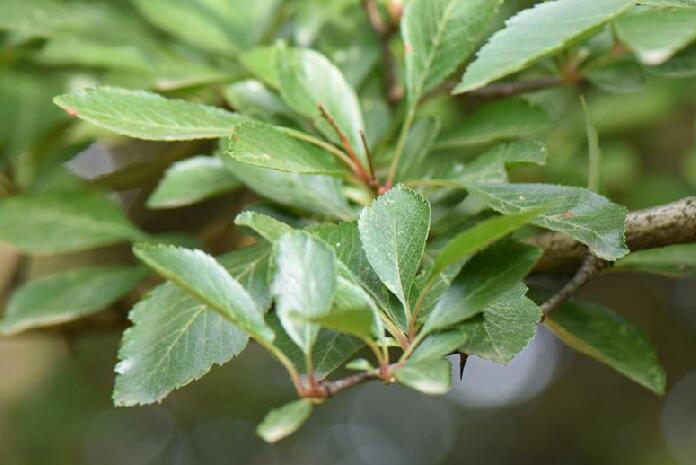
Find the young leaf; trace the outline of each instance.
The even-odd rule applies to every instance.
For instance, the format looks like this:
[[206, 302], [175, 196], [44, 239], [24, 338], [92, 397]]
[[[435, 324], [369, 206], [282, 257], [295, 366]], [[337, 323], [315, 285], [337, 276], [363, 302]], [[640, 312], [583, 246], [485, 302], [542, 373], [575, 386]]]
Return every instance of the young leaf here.
[[165, 283], [157, 288], [131, 310], [129, 317], [134, 326], [125, 332], [119, 355], [119, 362], [115, 369], [117, 376], [113, 395], [114, 403], [119, 406], [143, 405], [161, 401], [169, 392], [201, 377], [215, 364], [223, 364], [245, 349], [249, 337], [225, 317], [170, 283]]
[[519, 213], [496, 217], [481, 222], [457, 235], [442, 248], [436, 257], [430, 272], [431, 278], [455, 262], [472, 256], [477, 252], [518, 229], [526, 224], [543, 211], [543, 209], [527, 210]]
[[285, 172], [257, 167], [235, 161], [229, 157], [223, 156], [223, 163], [246, 185], [260, 195], [288, 207], [333, 218], [344, 219], [352, 219], [355, 215], [342, 192], [342, 183], [339, 179], [321, 175], [307, 175]]
[[240, 55], [239, 60], [252, 74], [271, 88], [276, 89], [280, 89], [280, 79], [277, 68], [276, 52], [277, 48], [272, 46], [267, 47], [258, 47]]
[[346, 136], [352, 148], [366, 167], [367, 159], [363, 147], [360, 133], [365, 127], [357, 96], [338, 69], [325, 57], [319, 53], [309, 49], [279, 47], [276, 52], [277, 67], [282, 97], [289, 106], [299, 113], [315, 120], [318, 129], [329, 139], [335, 142], [340, 142], [335, 130], [321, 118], [320, 103]]
[[527, 346], [534, 336], [541, 317], [541, 313], [537, 305], [525, 296], [527, 289], [523, 284], [519, 284], [484, 309], [482, 314], [473, 319], [465, 321], [458, 329], [462, 334], [467, 336], [467, 340], [459, 346], [460, 351], [477, 356], [497, 363], [508, 364]]
[[474, 161], [452, 171], [451, 175], [457, 179], [470, 182], [503, 183], [508, 181], [506, 167], [513, 164], [532, 163], [543, 165], [547, 157], [547, 151], [545, 145], [538, 141], [517, 141], [509, 143], [500, 144], [478, 157]]
[[405, 47], [406, 83], [408, 97], [411, 102], [417, 102], [423, 95], [437, 86], [466, 60], [483, 38], [503, 0], [412, 0], [407, 3], [401, 23], [401, 30]]
[[27, 252], [42, 254], [82, 250], [128, 240], [143, 240], [148, 236], [132, 225], [118, 206], [99, 195], [83, 192], [70, 192], [10, 197], [0, 200], [0, 240], [6, 241]]
[[265, 30], [270, 24], [275, 8], [279, 5], [279, 0], [257, 0], [251, 3], [246, 0], [134, 0], [135, 5], [142, 14], [155, 25], [187, 43], [209, 51], [229, 55], [252, 46], [260, 40]]
[[231, 135], [234, 128], [245, 118], [222, 109], [181, 100], [167, 99], [153, 93], [142, 91], [134, 91], [111, 87], [99, 87], [94, 89], [78, 91], [55, 97], [54, 102], [68, 113], [91, 123], [119, 134], [147, 140], [173, 141], [215, 138]]
[[486, 45], [479, 50], [476, 60], [468, 67], [460, 83], [454, 92], [461, 93], [477, 89], [491, 82], [521, 70], [538, 59], [561, 50], [574, 40], [585, 35], [620, 14], [633, 4], [633, 0], [553, 0], [537, 4], [532, 8], [522, 11], [506, 22], [505, 28], [495, 34]]
[[251, 211], [246, 211], [239, 214], [235, 219], [235, 224], [239, 226], [244, 226], [251, 229], [270, 242], [274, 242], [280, 239], [282, 235], [293, 231], [293, 228], [285, 223], [266, 215]]
[[321, 149], [314, 145], [294, 137], [281, 129], [264, 123], [248, 121], [241, 124], [236, 127], [232, 136], [227, 139], [227, 149], [225, 154], [237, 161], [261, 167], [304, 174], [324, 174], [338, 176], [343, 175], [346, 171], [333, 154]]
[[380, 336], [381, 322], [375, 305], [367, 294], [358, 286], [339, 276], [333, 303], [333, 308], [330, 313], [311, 319], [311, 321], [324, 327], [366, 339], [370, 338], [374, 335]]
[[50, 326], [77, 319], [102, 310], [132, 290], [147, 274], [147, 270], [131, 267], [108, 267], [99, 266], [81, 268], [31, 281], [18, 288], [9, 301], [3, 318], [0, 322], [0, 334], [6, 335], [18, 333], [27, 329]]
[[[322, 327], [319, 332], [312, 350], [312, 359], [315, 375], [318, 379], [322, 379], [337, 369], [356, 352], [365, 346], [364, 342], [360, 339], [350, 335], [337, 332]], [[305, 355], [295, 342], [287, 335], [275, 311], [266, 319], [276, 335], [273, 343], [280, 351], [288, 357], [299, 372], [303, 374], [307, 372]]]
[[364, 208], [359, 219], [360, 238], [370, 264], [387, 288], [397, 296], [404, 306], [408, 306], [408, 295], [420, 264], [430, 226], [430, 205], [419, 193], [398, 185], [380, 197], [369, 207]]
[[282, 121], [293, 120], [295, 116], [293, 112], [284, 104], [278, 95], [268, 90], [261, 82], [254, 80], [247, 80], [233, 83], [227, 86], [224, 90], [225, 97], [231, 107], [243, 114], [255, 118], [271, 123], [275, 123]]
[[302, 399], [289, 403], [282, 407], [273, 410], [268, 413], [261, 424], [257, 428], [256, 433], [267, 442], [276, 442], [292, 434], [299, 429], [302, 424], [308, 419], [312, 411], [313, 405], [310, 399]]
[[276, 302], [276, 309], [284, 329], [295, 343], [302, 349], [304, 354], [310, 354], [319, 329], [317, 325], [306, 321], [314, 318], [324, 316], [330, 312], [336, 286], [336, 261], [334, 252], [328, 245], [304, 232], [289, 232], [283, 234], [275, 246], [275, 273], [272, 285], [272, 289]]
[[[172, 283], [166, 283], [159, 286], [131, 310], [129, 317], [133, 324], [124, 334], [116, 370], [117, 374], [113, 397], [116, 405], [141, 405], [160, 401], [171, 391], [186, 385], [207, 373], [214, 364], [223, 364], [241, 352], [247, 346], [248, 336], [218, 312], [194, 298]], [[235, 250], [219, 258], [220, 262], [235, 279], [239, 281], [254, 299], [260, 311], [268, 309], [271, 303], [270, 289], [267, 280], [271, 251], [270, 244], [261, 244], [256, 246]]]
[[391, 294], [388, 289], [384, 286], [372, 267], [362, 246], [357, 222], [342, 222], [344, 223], [330, 224], [326, 223], [310, 228], [310, 232], [323, 240], [333, 248], [339, 261], [347, 267], [351, 274], [351, 278], [370, 294], [379, 307], [388, 309]]
[[212, 257], [199, 250], [186, 249], [173, 246], [139, 243], [134, 246], [134, 254], [154, 270], [221, 314], [251, 335], [263, 341], [272, 341], [273, 333], [263, 320], [262, 313], [246, 290]]
[[658, 274], [673, 277], [690, 277], [696, 275], [696, 244], [679, 244], [661, 248], [631, 252], [629, 255], [623, 258], [616, 263], [616, 268], [620, 270], [633, 270], [641, 272]]
[[551, 118], [545, 110], [520, 98], [511, 98], [486, 105], [477, 110], [451, 130], [445, 133], [436, 144], [436, 149], [445, 149], [458, 148], [463, 146], [488, 143], [503, 139], [509, 139], [533, 136], [545, 131], [551, 127]]
[[625, 208], [611, 202], [605, 198], [586, 189], [546, 184], [489, 184], [464, 182], [468, 190], [494, 210], [504, 214], [523, 211], [548, 205], [546, 212], [539, 215], [532, 222], [546, 228], [564, 233], [587, 245], [595, 255], [607, 260], [615, 260], [622, 257], [628, 253], [624, 241], [624, 225], [627, 212]]
[[430, 395], [441, 395], [447, 393], [451, 385], [451, 365], [445, 358], [436, 358], [434, 359], [427, 359], [409, 360], [400, 368], [395, 371], [394, 376], [401, 384]]
[[665, 389], [665, 373], [660, 365], [654, 350], [642, 332], [627, 322], [619, 315], [604, 307], [586, 302], [572, 300], [561, 305], [547, 316], [545, 323], [560, 339], [574, 349], [610, 366], [634, 381], [659, 394], [663, 394]]
[[482, 311], [519, 283], [529, 272], [541, 254], [539, 249], [524, 244], [513, 242], [505, 242], [494, 245], [478, 254], [466, 264], [461, 272], [426, 319], [421, 332], [427, 334], [433, 331], [450, 327], [474, 316]]
[[172, 208], [194, 204], [215, 196], [223, 194], [238, 188], [242, 185], [229, 169], [225, 168], [220, 159], [216, 157], [204, 156], [198, 156], [175, 163], [168, 169], [155, 190], [148, 199], [147, 206], [155, 209]]
[[430, 360], [443, 357], [449, 355], [467, 342], [469, 335], [464, 331], [457, 328], [437, 333], [427, 337], [418, 346], [409, 359], [413, 361]]
[[641, 62], [650, 65], [657, 65], [665, 62], [673, 55], [696, 39], [696, 10], [684, 9], [673, 10], [667, 9], [635, 9], [619, 17], [615, 22], [616, 31], [621, 42], [630, 48], [639, 58]]

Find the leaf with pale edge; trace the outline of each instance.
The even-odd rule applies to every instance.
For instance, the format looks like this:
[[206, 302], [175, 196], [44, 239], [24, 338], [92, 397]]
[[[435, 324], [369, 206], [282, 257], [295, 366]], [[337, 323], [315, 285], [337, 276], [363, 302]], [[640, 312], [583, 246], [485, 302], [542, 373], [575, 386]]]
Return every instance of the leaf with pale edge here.
[[340, 142], [335, 131], [327, 122], [320, 118], [319, 104], [323, 105], [326, 110], [346, 136], [350, 144], [365, 166], [368, 166], [359, 131], [366, 129], [357, 96], [337, 67], [321, 54], [309, 49], [280, 47], [276, 50], [277, 70], [280, 81], [281, 96], [290, 107], [302, 115], [316, 120], [317, 129], [326, 137], [335, 142]]
[[359, 219], [360, 238], [370, 264], [387, 288], [395, 294], [404, 305], [408, 305], [408, 295], [420, 264], [430, 226], [430, 205], [422, 196], [414, 191], [398, 185], [374, 201], [371, 206], [363, 209]]
[[451, 380], [452, 376], [450, 363], [444, 358], [425, 359], [409, 360], [401, 367], [396, 370], [394, 374], [397, 381], [411, 388], [430, 395], [441, 395], [447, 393], [451, 385]]
[[240, 187], [241, 183], [222, 163], [219, 158], [207, 156], [198, 156], [175, 163], [167, 170], [156, 189], [149, 197], [147, 203], [148, 207], [158, 209], [179, 207], [194, 204], [202, 201], [231, 191]]
[[51, 326], [70, 321], [98, 312], [128, 293], [147, 275], [147, 270], [140, 268], [95, 266], [76, 269], [31, 281], [19, 287], [9, 300], [4, 316], [0, 324], [0, 334], [7, 335], [14, 334], [28, 329]]
[[[207, 373], [214, 364], [223, 364], [241, 352], [247, 345], [248, 336], [215, 310], [194, 298], [172, 283], [165, 283], [155, 289], [132, 309], [128, 316], [134, 325], [125, 331], [120, 351], [113, 398], [116, 405], [141, 405], [160, 401], [171, 391], [186, 385]], [[270, 288], [267, 279], [271, 248], [267, 243], [230, 252], [218, 259], [231, 275], [240, 282], [254, 299], [259, 310], [266, 310], [271, 304]]]
[[147, 236], [133, 225], [118, 206], [100, 195], [87, 192], [71, 192], [67, 193], [50, 193], [11, 197], [0, 200], [0, 240], [7, 241], [24, 251], [41, 254], [82, 250], [123, 241], [144, 240]]
[[77, 91], [55, 97], [54, 102], [69, 114], [121, 135], [147, 140], [174, 141], [216, 138], [231, 135], [235, 127], [245, 119], [238, 115], [222, 109], [182, 100], [167, 99], [153, 93], [142, 91], [134, 91], [112, 87], [99, 87], [94, 89]]
[[444, 329], [459, 323], [478, 314], [512, 288], [516, 286], [527, 274], [531, 270], [541, 253], [539, 249], [525, 244], [513, 242], [503, 242], [494, 245], [478, 254], [466, 264], [459, 275], [447, 290], [431, 313], [425, 317], [425, 323], [422, 332], [427, 333], [440, 329]]
[[303, 174], [322, 174], [340, 176], [346, 171], [334, 155], [308, 142], [298, 139], [282, 129], [260, 122], [249, 121], [241, 124], [236, 127], [232, 136], [227, 139], [227, 148], [225, 154], [239, 162], [245, 163], [260, 167]]
[[658, 394], [663, 394], [665, 390], [665, 374], [659, 362], [654, 349], [641, 331], [627, 322], [619, 315], [604, 307], [586, 302], [571, 300], [561, 305], [547, 316], [545, 323], [560, 339], [574, 349], [610, 366], [634, 381]]
[[462, 93], [480, 88], [491, 82], [521, 70], [533, 62], [543, 57], [560, 51], [570, 43], [599, 27], [625, 11], [635, 1], [631, 0], [555, 0], [537, 4], [533, 7], [523, 11], [507, 21], [504, 29], [498, 31], [478, 53], [476, 59], [467, 69], [460, 83], [455, 89], [454, 93]]
[[595, 255], [606, 260], [615, 260], [622, 257], [628, 253], [624, 240], [624, 228], [627, 212], [626, 208], [613, 203], [605, 198], [586, 189], [547, 184], [491, 184], [463, 182], [462, 185], [491, 208], [501, 213], [506, 214], [523, 211], [533, 208], [546, 207], [546, 211], [535, 218], [532, 222], [539, 226], [564, 233], [587, 245]]
[[310, 399], [300, 399], [273, 410], [268, 413], [256, 430], [257, 434], [267, 442], [276, 442], [292, 434], [299, 429], [311, 414], [313, 405]]
[[276, 303], [276, 309], [284, 329], [294, 342], [302, 349], [305, 354], [309, 354], [316, 339], [319, 327], [307, 320], [327, 315], [330, 311], [336, 287], [336, 261], [334, 251], [325, 243], [304, 232], [289, 232], [283, 234], [275, 245], [275, 271], [272, 286], [272, 290]]
[[294, 231], [292, 227], [270, 216], [252, 211], [244, 211], [235, 217], [235, 224], [239, 226], [243, 226], [252, 230], [268, 241], [274, 242], [280, 239], [283, 234]]
[[220, 263], [202, 251], [171, 246], [140, 243], [134, 246], [134, 254], [161, 275], [171, 281], [202, 302], [208, 305], [255, 338], [269, 342], [273, 340], [273, 331], [264, 323], [262, 313], [249, 294], [238, 281], [234, 279]]
[[545, 110], [520, 98], [511, 98], [486, 105], [477, 110], [452, 129], [444, 134], [436, 144], [437, 149], [449, 149], [462, 147], [470, 145], [490, 143], [499, 140], [533, 136], [545, 131], [551, 127], [551, 118]]
[[409, 99], [415, 103], [426, 93], [438, 85], [461, 65], [471, 54], [482, 40], [503, 0], [412, 0], [407, 3], [401, 23], [401, 30], [405, 47], [406, 85]]
[[475, 318], [465, 321], [458, 329], [462, 334], [468, 336], [466, 342], [459, 346], [459, 351], [476, 356], [498, 363], [507, 364], [528, 345], [534, 336], [541, 317], [541, 313], [537, 305], [525, 296], [527, 287], [520, 283], [484, 309], [482, 313]]

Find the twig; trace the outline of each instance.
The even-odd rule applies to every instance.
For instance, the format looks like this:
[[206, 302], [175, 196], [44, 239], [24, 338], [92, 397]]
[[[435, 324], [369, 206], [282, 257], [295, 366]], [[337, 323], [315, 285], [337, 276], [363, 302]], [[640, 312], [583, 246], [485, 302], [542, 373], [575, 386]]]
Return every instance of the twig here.
[[585, 260], [574, 276], [559, 291], [540, 306], [542, 314], [542, 320], [552, 311], [568, 299], [582, 287], [591, 279], [607, 267], [611, 266], [612, 262], [608, 262], [593, 255], [589, 255]]
[[332, 116], [328, 112], [324, 105], [320, 102], [317, 106], [322, 116], [333, 129], [336, 133], [350, 158], [355, 165], [357, 175], [365, 182], [369, 184], [371, 180], [371, 176], [366, 172], [361, 162], [346, 135], [338, 125]]
[[[626, 242], [630, 250], [639, 250], [663, 247], [669, 245], [696, 242], [696, 197], [688, 197], [669, 204], [629, 213], [626, 222]], [[577, 268], [586, 256], [587, 250], [585, 246], [565, 235], [558, 233], [548, 233], [537, 237], [532, 242], [544, 250], [544, 254], [534, 268], [534, 274], [557, 274], [571, 271]]]
[[375, 380], [391, 381], [392, 373], [394, 370], [400, 367], [403, 363], [395, 363], [388, 366], [386, 374], [380, 374], [380, 370], [375, 370], [358, 373], [339, 380], [331, 381], [323, 381], [320, 383], [320, 387], [323, 392], [324, 397], [330, 397], [341, 391], [366, 382], [368, 381]]
[[403, 97], [403, 89], [398, 82], [395, 69], [396, 65], [395, 59], [389, 47], [389, 43], [393, 35], [397, 30], [395, 23], [385, 24], [380, 15], [376, 0], [363, 0], [363, 6], [365, 10], [369, 21], [376, 35], [380, 45], [382, 65], [384, 69], [386, 93], [388, 103], [393, 106]]

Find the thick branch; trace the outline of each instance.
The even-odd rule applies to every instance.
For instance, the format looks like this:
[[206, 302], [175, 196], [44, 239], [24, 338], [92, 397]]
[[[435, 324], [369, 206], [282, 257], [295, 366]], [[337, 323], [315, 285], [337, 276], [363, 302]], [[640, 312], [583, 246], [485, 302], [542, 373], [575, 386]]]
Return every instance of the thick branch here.
[[[626, 222], [626, 243], [631, 251], [655, 248], [676, 244], [696, 242], [696, 197], [689, 197], [669, 204], [629, 213]], [[534, 239], [534, 243], [543, 249], [544, 253], [534, 270], [534, 274], [555, 274], [574, 271], [580, 265], [587, 254], [586, 247], [565, 235], [558, 233], [548, 233]]]

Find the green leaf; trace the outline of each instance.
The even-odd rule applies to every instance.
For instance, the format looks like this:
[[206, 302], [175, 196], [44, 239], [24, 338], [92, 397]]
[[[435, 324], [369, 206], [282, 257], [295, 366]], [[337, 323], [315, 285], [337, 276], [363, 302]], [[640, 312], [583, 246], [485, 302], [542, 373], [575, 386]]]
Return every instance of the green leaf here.
[[250, 3], [246, 0], [133, 0], [140, 12], [155, 25], [187, 43], [209, 51], [225, 54], [233, 54], [238, 51], [251, 47], [261, 39], [265, 30], [270, 24], [279, 0], [260, 0]]
[[395, 371], [394, 375], [398, 382], [413, 389], [417, 390], [430, 395], [441, 395], [447, 393], [451, 385], [451, 365], [446, 359], [440, 358], [430, 359], [408, 360], [402, 367]]
[[347, 219], [352, 219], [355, 215], [342, 192], [342, 183], [339, 179], [321, 175], [307, 175], [285, 172], [257, 167], [235, 161], [225, 156], [222, 161], [243, 183], [260, 195], [280, 204], [297, 210], [319, 214], [330, 218]]
[[170, 283], [166, 283], [157, 288], [131, 310], [129, 317], [134, 326], [125, 332], [119, 355], [119, 362], [115, 369], [117, 374], [113, 397], [115, 404], [119, 406], [142, 405], [161, 401], [169, 392], [201, 377], [215, 364], [223, 364], [245, 349], [249, 337], [222, 315]]
[[318, 52], [308, 49], [279, 47], [276, 52], [277, 65], [281, 94], [286, 103], [297, 112], [314, 120], [318, 130], [331, 141], [339, 143], [340, 141], [333, 128], [324, 120], [320, 118], [319, 104], [323, 105], [326, 110], [346, 136], [353, 149], [366, 167], [367, 159], [363, 147], [360, 133], [365, 127], [357, 96], [336, 66]]
[[310, 319], [311, 321], [324, 327], [365, 339], [369, 339], [373, 335], [382, 336], [377, 328], [381, 328], [379, 317], [376, 306], [365, 292], [358, 286], [339, 276], [333, 302], [333, 309], [327, 314]]
[[199, 250], [193, 250], [173, 246], [139, 243], [134, 246], [134, 254], [161, 275], [171, 281], [202, 302], [208, 305], [252, 336], [263, 341], [273, 341], [273, 331], [264, 323], [262, 313], [246, 290], [228, 272], [225, 268], [212, 257]]
[[336, 287], [336, 261], [334, 251], [323, 242], [304, 232], [289, 232], [282, 235], [275, 245], [275, 272], [272, 285], [272, 289], [276, 302], [276, 309], [284, 329], [295, 343], [302, 349], [305, 354], [309, 354], [316, 339], [319, 328], [306, 320], [329, 314]]
[[588, 149], [588, 189], [594, 192], [599, 192], [600, 188], [601, 164], [601, 153], [599, 143], [599, 138], [598, 133], [592, 122], [585, 99], [581, 95], [580, 99], [585, 120], [585, 126]]
[[520, 98], [510, 98], [486, 105], [472, 113], [454, 128], [443, 135], [436, 145], [437, 149], [448, 149], [477, 144], [483, 144], [505, 139], [509, 139], [533, 136], [545, 131], [551, 127], [551, 118], [543, 108], [532, 104]]
[[339, 261], [350, 271], [352, 277], [362, 288], [366, 290], [378, 305], [382, 308], [388, 308], [391, 295], [371, 266], [361, 242], [357, 222], [345, 222], [334, 224], [323, 224], [310, 228], [310, 232], [323, 240], [333, 248]]
[[431, 335], [424, 339], [418, 346], [410, 357], [410, 361], [415, 361], [428, 360], [443, 357], [449, 355], [467, 342], [469, 336], [466, 332], [456, 328]]
[[280, 77], [278, 76], [276, 56], [276, 47], [270, 46], [268, 47], [258, 47], [240, 55], [239, 58], [240, 62], [256, 77], [275, 90], [280, 88]]
[[51, 326], [81, 318], [102, 310], [128, 293], [148, 274], [145, 269], [130, 267], [110, 267], [97, 266], [76, 269], [31, 281], [19, 287], [8, 302], [3, 319], [0, 323], [0, 334], [6, 335], [15, 334], [28, 329]]
[[431, 214], [429, 203], [418, 193], [400, 185], [393, 188], [373, 202], [371, 206], [363, 209], [359, 219], [360, 238], [370, 264], [387, 288], [397, 296], [404, 306], [408, 306], [408, 295], [419, 267], [429, 231]]
[[477, 315], [511, 289], [518, 285], [521, 280], [528, 274], [541, 254], [540, 250], [534, 247], [514, 242], [504, 242], [495, 244], [477, 255], [466, 264], [459, 275], [442, 297], [431, 313], [426, 316], [424, 325], [421, 332], [426, 334], [439, 329], [444, 329]]
[[[161, 401], [168, 393], [201, 377], [215, 364], [223, 364], [241, 352], [247, 346], [248, 336], [218, 312], [194, 298], [172, 283], [166, 283], [159, 286], [131, 310], [129, 317], [134, 326], [125, 332], [119, 355], [120, 362], [116, 368], [117, 375], [113, 398], [116, 405], [139, 405]], [[256, 302], [259, 309], [267, 310], [271, 303], [270, 289], [267, 278], [271, 252], [270, 244], [261, 245], [235, 250], [218, 259], [230, 274], [243, 285]]]
[[628, 251], [624, 243], [624, 225], [627, 213], [626, 208], [615, 204], [605, 198], [586, 189], [546, 184], [488, 184], [464, 182], [469, 191], [494, 210], [506, 214], [547, 206], [546, 212], [537, 216], [533, 224], [564, 233], [587, 245], [595, 255], [606, 260], [615, 260], [626, 255]]
[[588, 72], [588, 80], [600, 89], [609, 92], [626, 93], [639, 92], [645, 85], [645, 76], [641, 65], [632, 60], [623, 60]]
[[500, 144], [478, 157], [472, 162], [462, 166], [460, 165], [450, 172], [451, 176], [463, 181], [493, 183], [503, 183], [508, 181], [506, 166], [524, 163], [532, 163], [543, 165], [547, 157], [547, 151], [545, 145], [538, 141], [516, 141], [511, 143]]
[[574, 349], [610, 366], [634, 381], [659, 394], [663, 394], [665, 390], [665, 373], [660, 365], [654, 350], [642, 332], [627, 322], [620, 316], [610, 310], [598, 305], [580, 301], [568, 301], [557, 308], [547, 316], [545, 323], [560, 339]]
[[536, 4], [533, 8], [522, 11], [506, 22], [505, 28], [497, 32], [477, 54], [477, 58], [467, 69], [460, 83], [454, 92], [461, 93], [477, 89], [491, 82], [521, 70], [542, 57], [559, 52], [569, 44], [591, 32], [620, 14], [633, 4], [633, 0], [554, 0]]
[[293, 228], [283, 222], [269, 216], [252, 211], [246, 211], [239, 214], [235, 219], [235, 224], [239, 226], [244, 226], [251, 229], [268, 241], [274, 242], [280, 239], [282, 235], [293, 231]]
[[82, 250], [123, 241], [145, 239], [146, 235], [131, 224], [119, 207], [98, 194], [70, 192], [10, 197], [0, 200], [0, 240], [7, 241], [23, 251], [42, 254]]
[[528, 345], [535, 335], [536, 329], [541, 317], [541, 313], [537, 305], [525, 296], [527, 289], [523, 284], [519, 284], [484, 309], [482, 314], [473, 319], [464, 322], [458, 329], [467, 339], [459, 348], [462, 352], [480, 357], [497, 363], [508, 364]]
[[661, 7], [688, 8], [696, 8], [696, 0], [640, 0], [638, 3], [642, 5], [645, 5]]
[[294, 114], [283, 102], [278, 95], [268, 90], [261, 82], [254, 80], [246, 80], [233, 83], [224, 88], [225, 97], [229, 104], [237, 111], [248, 116], [272, 123], [294, 119]]
[[406, 86], [410, 102], [416, 102], [426, 93], [441, 83], [468, 58], [482, 40], [503, 0], [412, 0], [407, 3], [401, 23], [401, 30], [404, 42], [406, 73]]
[[225, 268], [247, 291], [255, 302], [258, 309], [263, 312], [267, 311], [270, 308], [272, 301], [269, 279], [272, 250], [271, 244], [262, 243], [253, 246], [234, 250], [216, 258]]
[[308, 419], [312, 411], [313, 405], [310, 399], [300, 399], [273, 410], [268, 413], [261, 424], [257, 428], [256, 433], [267, 442], [276, 442], [292, 434], [299, 429], [302, 424]]
[[249, 121], [241, 124], [235, 128], [234, 133], [227, 141], [227, 149], [225, 154], [237, 161], [260, 167], [303, 174], [323, 174], [341, 176], [347, 172], [334, 155], [308, 142], [301, 140], [278, 128], [263, 123]]
[[405, 140], [404, 149], [397, 171], [396, 179], [404, 180], [408, 180], [417, 178], [423, 170], [423, 164], [426, 157], [433, 145], [440, 130], [440, 125], [439, 120], [429, 117], [418, 121], [414, 124]]
[[696, 244], [679, 244], [661, 248], [631, 252], [630, 254], [617, 262], [615, 268], [619, 270], [632, 270], [641, 272], [658, 274], [673, 277], [690, 277], [696, 275]]
[[192, 158], [175, 163], [167, 170], [156, 189], [149, 197], [147, 203], [148, 207], [157, 209], [172, 208], [194, 204], [215, 196], [223, 194], [241, 187], [240, 181], [224, 166], [219, 158], [207, 156], [197, 156]]
[[659, 75], [671, 78], [680, 78], [696, 76], [696, 46], [692, 46], [678, 53], [665, 63], [648, 69], [652, 72]]
[[635, 9], [619, 17], [615, 22], [616, 31], [620, 40], [634, 52], [644, 64], [655, 65], [666, 62], [670, 57], [696, 39], [696, 10], [682, 9], [675, 10], [665, 9]]
[[[340, 333], [323, 327], [319, 332], [312, 350], [312, 360], [316, 377], [321, 380], [337, 369], [356, 352], [366, 345], [362, 340], [347, 334]], [[305, 355], [286, 333], [276, 313], [272, 313], [266, 320], [275, 333], [274, 345], [282, 351], [291, 361], [300, 373], [306, 373], [306, 362]]]
[[496, 217], [481, 222], [457, 235], [440, 250], [430, 271], [431, 278], [449, 266], [461, 260], [466, 259], [495, 242], [525, 225], [543, 211], [542, 208], [537, 210], [527, 210], [519, 213]]
[[216, 138], [231, 135], [235, 127], [244, 119], [240, 116], [221, 109], [181, 100], [167, 99], [153, 93], [142, 91], [133, 91], [112, 87], [99, 87], [94, 89], [78, 91], [55, 97], [54, 102], [69, 113], [102, 128], [124, 135], [139, 139], [169, 141]]

